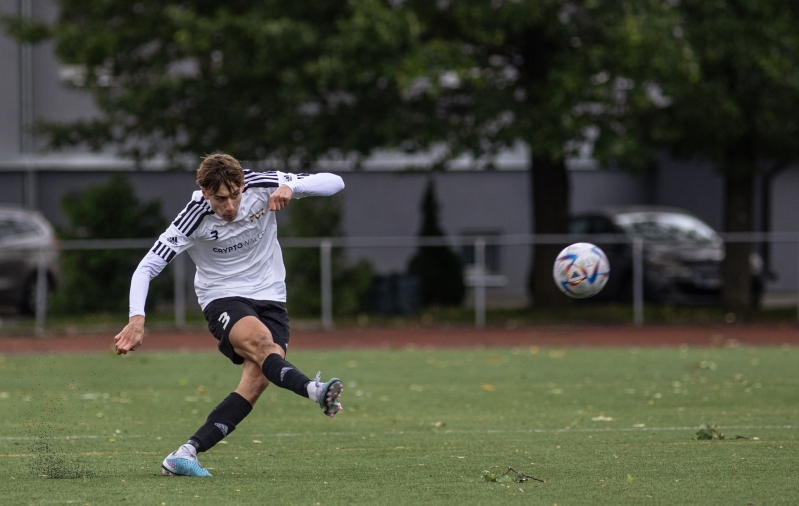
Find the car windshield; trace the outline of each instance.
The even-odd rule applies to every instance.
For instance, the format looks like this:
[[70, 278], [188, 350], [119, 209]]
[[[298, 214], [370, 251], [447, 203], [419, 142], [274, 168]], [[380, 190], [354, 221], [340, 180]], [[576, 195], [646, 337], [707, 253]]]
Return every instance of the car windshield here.
[[627, 233], [642, 237], [646, 240], [657, 241], [718, 241], [718, 235], [711, 227], [694, 216], [678, 213], [654, 212], [631, 212], [617, 215], [614, 219], [617, 225], [624, 229]]

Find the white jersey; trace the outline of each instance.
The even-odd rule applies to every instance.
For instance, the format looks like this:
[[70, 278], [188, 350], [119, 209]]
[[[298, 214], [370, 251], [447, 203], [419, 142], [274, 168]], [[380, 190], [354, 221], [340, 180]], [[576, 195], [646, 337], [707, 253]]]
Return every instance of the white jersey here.
[[216, 215], [200, 191], [194, 192], [191, 200], [177, 218], [158, 239], [154, 246], [142, 260], [132, 278], [130, 296], [130, 315], [144, 315], [144, 305], [150, 281], [179, 253], [186, 251], [197, 266], [194, 284], [200, 305], [203, 309], [212, 301], [219, 298], [236, 296], [254, 299], [286, 302], [285, 270], [281, 250], [277, 240], [276, 213], [269, 210], [269, 196], [282, 184], [292, 189], [294, 198], [332, 195], [345, 187], [340, 177], [331, 173], [307, 174], [293, 174], [276, 171], [264, 172], [245, 171], [245, 179], [240, 206], [236, 218], [230, 223]]

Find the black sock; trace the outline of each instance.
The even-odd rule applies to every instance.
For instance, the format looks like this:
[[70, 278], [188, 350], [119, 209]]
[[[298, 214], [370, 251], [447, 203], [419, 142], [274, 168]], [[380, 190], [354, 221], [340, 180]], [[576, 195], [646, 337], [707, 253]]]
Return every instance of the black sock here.
[[222, 402], [211, 411], [206, 421], [196, 432], [189, 441], [200, 453], [210, 449], [225, 437], [235, 430], [236, 426], [252, 411], [252, 405], [244, 398], [236, 392], [232, 392], [229, 396], [225, 398]]
[[262, 366], [262, 370], [267, 379], [273, 384], [279, 387], [290, 390], [299, 395], [308, 398], [307, 385], [311, 380], [291, 364], [283, 359], [279, 354], [273, 353], [267, 357]]

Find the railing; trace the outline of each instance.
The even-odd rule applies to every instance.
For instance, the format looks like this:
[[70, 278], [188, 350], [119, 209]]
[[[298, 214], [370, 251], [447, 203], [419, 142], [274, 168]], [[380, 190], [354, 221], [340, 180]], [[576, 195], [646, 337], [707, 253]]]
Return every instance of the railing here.
[[[476, 328], [484, 328], [486, 321], [486, 290], [490, 276], [486, 271], [486, 245], [511, 246], [531, 246], [537, 244], [568, 244], [580, 241], [590, 242], [598, 245], [617, 244], [628, 244], [632, 246], [632, 286], [633, 323], [640, 327], [644, 322], [644, 253], [645, 241], [640, 237], [630, 238], [618, 235], [529, 234], [477, 237], [468, 238], [455, 236], [441, 237], [396, 236], [390, 237], [334, 237], [312, 238], [280, 238], [281, 248], [318, 248], [320, 252], [321, 299], [322, 303], [321, 318], [323, 329], [333, 329], [332, 248], [387, 248], [473, 245], [475, 253], [475, 264], [471, 282], [474, 293], [474, 320]], [[725, 243], [777, 243], [797, 245], [797, 319], [799, 319], [799, 232], [772, 232], [768, 233], [733, 233], [719, 234]], [[56, 248], [65, 251], [123, 249], [150, 249], [155, 239], [119, 239], [115, 240], [82, 240], [62, 241]], [[173, 261], [175, 302], [174, 307], [175, 326], [182, 328], [186, 321], [186, 256], [180, 253]], [[38, 273], [36, 289], [36, 335], [45, 333], [47, 290], [46, 264], [47, 250], [42, 248], [39, 252]]]

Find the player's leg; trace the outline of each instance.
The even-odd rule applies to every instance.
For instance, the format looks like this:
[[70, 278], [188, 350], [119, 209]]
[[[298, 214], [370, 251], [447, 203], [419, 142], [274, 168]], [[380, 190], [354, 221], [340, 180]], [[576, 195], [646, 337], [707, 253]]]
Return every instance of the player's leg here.
[[238, 321], [230, 331], [228, 339], [235, 353], [253, 362], [260, 363], [263, 374], [270, 383], [293, 392], [318, 403], [326, 415], [333, 417], [342, 408], [339, 400], [342, 389], [341, 380], [333, 378], [323, 384], [319, 382], [319, 377], [312, 380], [284, 358], [288, 342], [288, 333], [287, 318], [285, 327], [274, 319], [265, 319], [273, 328], [274, 334], [260, 318], [246, 317]]
[[[287, 351], [290, 338], [289, 319], [285, 303], [273, 301], [258, 301], [255, 305], [260, 320], [271, 332], [273, 341]], [[308, 395], [311, 400], [316, 400], [325, 415], [332, 417], [339, 411], [343, 409], [340, 402], [340, 396], [343, 390], [342, 382], [337, 378], [332, 378], [324, 383], [320, 383], [321, 372], [317, 372], [313, 382], [308, 385]]]
[[324, 413], [331, 417], [341, 409], [339, 399], [342, 388], [340, 380], [334, 378], [320, 385], [319, 380], [312, 381], [285, 359], [290, 334], [288, 316], [284, 303], [269, 301], [260, 301], [239, 297], [229, 297], [212, 301], [204, 310], [204, 314], [209, 324], [209, 329], [219, 341], [218, 349], [234, 363], [241, 364], [247, 359], [260, 365], [263, 374], [271, 383], [318, 402]]
[[[197, 459], [198, 450], [205, 451], [215, 444], [252, 410], [252, 405], [268, 383], [261, 372], [259, 364], [251, 363], [242, 367], [242, 379], [236, 392], [232, 393], [213, 410], [204, 424], [194, 435], [191, 440], [166, 457], [162, 465], [162, 473], [166, 475], [210, 476], [209, 472], [201, 467]], [[249, 315], [258, 315], [254, 305], [246, 299], [235, 297], [214, 300], [203, 311], [208, 322], [209, 330], [219, 342], [219, 351], [235, 364], [245, 364], [245, 359], [234, 352], [227, 339], [231, 327], [240, 319]]]
[[239, 384], [235, 391], [230, 394], [217, 406], [211, 412], [206, 421], [189, 440], [190, 444], [194, 445], [198, 452], [208, 451], [220, 441], [235, 430], [236, 426], [250, 413], [255, 403], [269, 383], [261, 372], [258, 364], [245, 359], [242, 370], [242, 376]]
[[206, 421], [187, 442], [174, 452], [167, 456], [162, 465], [162, 474], [176, 476], [212, 476], [209, 472], [202, 468], [197, 458], [197, 453], [208, 451], [220, 441], [235, 430], [236, 426], [251, 412], [253, 406], [267, 386], [268, 382], [262, 373], [259, 365], [246, 359], [242, 371], [242, 376], [236, 391], [227, 396], [224, 400], [211, 411]]

